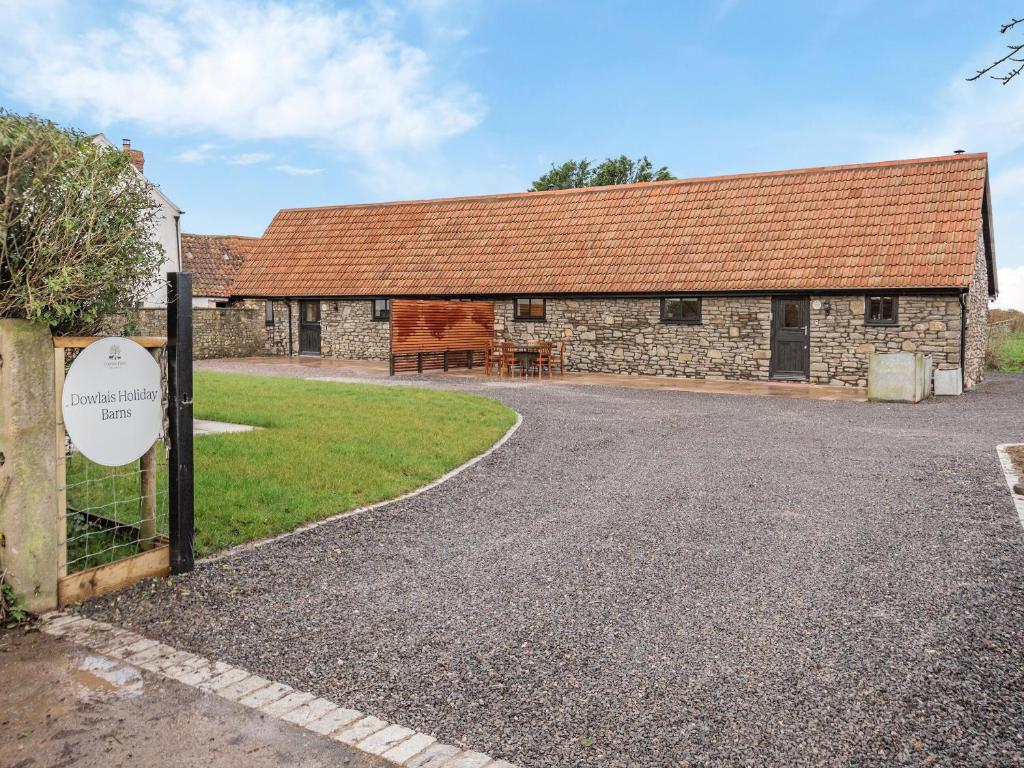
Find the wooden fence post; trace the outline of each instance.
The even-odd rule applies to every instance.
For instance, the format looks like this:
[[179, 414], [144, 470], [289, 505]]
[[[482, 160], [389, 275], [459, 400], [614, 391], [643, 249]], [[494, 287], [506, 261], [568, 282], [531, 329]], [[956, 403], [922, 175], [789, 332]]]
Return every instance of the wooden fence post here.
[[[155, 546], [157, 533], [156, 520], [157, 476], [156, 461], [156, 443], [141, 456], [139, 461], [140, 479], [140, 509], [139, 550], [148, 551]], [[159, 364], [160, 349], [152, 349], [151, 353]]]
[[156, 447], [154, 443], [139, 459], [140, 479], [140, 507], [139, 550], [146, 551], [151, 549], [155, 546], [156, 532], [156, 493], [157, 489], [156, 476]]

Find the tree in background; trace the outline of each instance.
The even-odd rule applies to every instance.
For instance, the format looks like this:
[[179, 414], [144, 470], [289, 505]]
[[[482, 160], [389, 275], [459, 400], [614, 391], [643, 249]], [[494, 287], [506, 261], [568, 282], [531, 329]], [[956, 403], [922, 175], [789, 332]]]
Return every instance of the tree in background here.
[[[1005, 55], [989, 65], [979, 70], [972, 76], [967, 78], [968, 81], [976, 81], [983, 76], [996, 69], [1005, 65], [1005, 71], [1001, 74], [990, 75], [991, 79], [999, 80], [1004, 86], [1024, 70], [1024, 42], [1007, 45], [1009, 52]], [[1000, 33], [1005, 34], [1020, 24], [1024, 23], [1024, 19], [1014, 18], [1000, 26]]]
[[84, 134], [32, 116], [21, 116], [0, 109], [0, 317], [25, 319], [46, 323], [57, 333], [90, 333], [109, 315], [126, 312], [142, 302], [163, 259], [163, 249], [151, 235], [158, 207], [151, 197], [149, 183], [135, 171], [127, 154], [99, 146]]
[[563, 189], [656, 181], [666, 181], [676, 178], [669, 171], [667, 167], [663, 166], [655, 171], [652, 164], [646, 156], [634, 161], [623, 154], [617, 158], [609, 158], [596, 166], [591, 164], [589, 160], [569, 161], [557, 166], [553, 164], [551, 170], [532, 183], [531, 191], [541, 191], [553, 189]]

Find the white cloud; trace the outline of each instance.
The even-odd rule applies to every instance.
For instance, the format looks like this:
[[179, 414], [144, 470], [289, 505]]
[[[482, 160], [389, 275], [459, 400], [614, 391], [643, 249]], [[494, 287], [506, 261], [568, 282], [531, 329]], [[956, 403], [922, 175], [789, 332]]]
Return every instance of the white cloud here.
[[322, 168], [312, 168], [300, 167], [288, 164], [281, 164], [274, 167], [274, 169], [285, 174], [295, 176], [307, 176], [316, 175], [321, 173], [325, 170]]
[[1016, 309], [1024, 312], [1024, 267], [1006, 267], [998, 269], [999, 298], [991, 306], [1003, 309]]
[[272, 159], [273, 155], [266, 152], [253, 152], [234, 154], [228, 154], [218, 151], [218, 144], [207, 142], [184, 150], [177, 155], [177, 159], [183, 162], [194, 164], [201, 164], [213, 161], [221, 162], [231, 165], [241, 166], [262, 163]]
[[990, 83], [967, 83], [958, 75], [942, 94], [937, 94], [938, 114], [930, 116], [927, 127], [896, 139], [893, 149], [901, 156], [925, 156], [949, 154], [956, 149], [963, 149], [969, 152], [986, 151], [994, 155], [1003, 154], [1015, 150], [1024, 144], [1024, 89], [1011, 86], [1004, 87]]
[[225, 162], [231, 165], [251, 165], [265, 162], [272, 159], [273, 155], [265, 152], [249, 152], [231, 156], [225, 159]]
[[8, 93], [38, 110], [60, 110], [102, 125], [127, 120], [170, 134], [210, 132], [236, 140], [307, 139], [359, 154], [429, 146], [477, 125], [482, 112], [478, 96], [460, 84], [439, 82], [426, 53], [395, 38], [396, 13], [371, 3], [369, 11], [337, 10], [315, 1], [291, 6], [275, 0], [247, 3], [236, 0], [192, 0], [179, 4], [143, 0], [123, 11], [108, 14], [102, 4], [89, 8], [63, 0], [46, 3], [24, 3], [5, 8], [0, 40], [0, 80]]
[[178, 159], [184, 162], [196, 164], [200, 164], [206, 162], [212, 158], [212, 153], [216, 146], [214, 143], [204, 143], [195, 147], [183, 151], [178, 155]]

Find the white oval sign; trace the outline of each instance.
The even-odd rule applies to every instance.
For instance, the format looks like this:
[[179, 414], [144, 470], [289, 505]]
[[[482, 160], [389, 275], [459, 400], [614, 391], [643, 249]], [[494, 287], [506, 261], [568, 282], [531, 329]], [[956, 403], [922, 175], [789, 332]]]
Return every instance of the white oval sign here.
[[67, 432], [73, 444], [84, 456], [101, 465], [118, 466], [133, 462], [145, 453], [160, 436], [162, 429], [161, 374], [159, 365], [149, 352], [135, 341], [121, 337], [108, 337], [96, 341], [84, 348], [71, 365], [65, 379], [62, 399], [63, 417]]

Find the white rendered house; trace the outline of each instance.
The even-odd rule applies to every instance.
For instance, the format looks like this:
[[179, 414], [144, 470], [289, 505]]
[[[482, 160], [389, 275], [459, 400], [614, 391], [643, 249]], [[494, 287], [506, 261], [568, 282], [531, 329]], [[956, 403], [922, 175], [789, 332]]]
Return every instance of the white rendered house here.
[[[159, 207], [154, 227], [153, 236], [163, 248], [164, 262], [159, 271], [153, 278], [152, 287], [144, 302], [143, 307], [161, 307], [166, 305], [167, 296], [166, 285], [166, 273], [181, 270], [180, 219], [183, 211], [177, 206], [151, 181], [146, 178], [153, 199]], [[144, 179], [144, 156], [142, 151], [131, 148], [130, 140], [124, 138], [121, 150], [129, 154], [136, 170]], [[92, 140], [101, 146], [105, 146], [116, 151], [119, 149], [102, 134], [92, 135]]]

